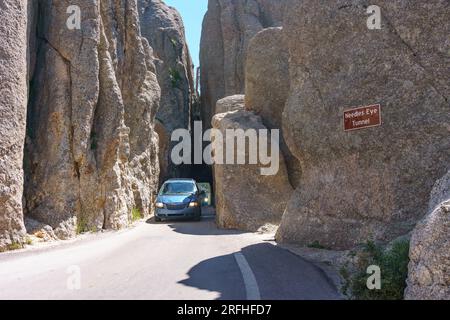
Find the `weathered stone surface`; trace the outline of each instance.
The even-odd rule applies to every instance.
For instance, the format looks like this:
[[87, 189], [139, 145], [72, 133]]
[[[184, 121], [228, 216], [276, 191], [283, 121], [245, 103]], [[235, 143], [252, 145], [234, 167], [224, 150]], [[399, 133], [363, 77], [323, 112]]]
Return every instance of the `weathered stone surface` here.
[[283, 45], [282, 28], [267, 28], [257, 34], [250, 42], [248, 50], [245, 77], [245, 86], [246, 90], [245, 101], [247, 110], [253, 111], [262, 117], [265, 124], [270, 127], [282, 128], [282, 114], [289, 92], [290, 87], [289, 76], [289, 56], [285, 46]]
[[231, 111], [244, 110], [245, 106], [245, 96], [243, 95], [233, 95], [235, 96], [231, 96], [223, 98], [218, 101], [217, 101], [214, 114], [226, 113]]
[[[447, 1], [414, 2], [406, 1], [374, 1], [369, 4], [379, 4], [383, 9], [384, 22], [381, 30], [369, 31], [366, 26], [368, 1], [331, 1], [290, 1], [290, 8], [284, 22], [284, 36], [289, 48], [290, 58], [291, 91], [283, 116], [283, 133], [291, 152], [300, 160], [302, 167], [301, 181], [290, 201], [277, 236], [278, 241], [306, 244], [316, 241], [327, 247], [348, 248], [371, 239], [387, 242], [412, 230], [425, 213], [430, 191], [435, 181], [450, 168], [450, 135], [449, 72], [449, 43], [445, 35], [450, 19]], [[344, 133], [342, 119], [344, 109], [367, 104], [381, 103], [383, 124], [379, 127]], [[393, 16], [408, 16], [394, 22]]]
[[[39, 48], [29, 108], [26, 167], [27, 171], [26, 192], [26, 213], [31, 217], [54, 228], [56, 236], [67, 239], [77, 232], [107, 228], [119, 229], [128, 225], [133, 207], [139, 209], [142, 215], [151, 214], [158, 180], [157, 136], [153, 128], [153, 121], [159, 105], [160, 90], [157, 82], [151, 48], [146, 40], [141, 37], [136, 0], [124, 3], [117, 1], [40, 1], [39, 6]], [[78, 5], [83, 12], [81, 30], [69, 30], [66, 26], [68, 5]]]
[[[289, 56], [286, 47], [283, 42], [283, 38], [282, 27], [276, 28], [268, 28], [261, 31], [253, 37], [248, 48], [246, 63], [245, 82], [245, 105], [247, 110], [253, 111], [262, 117], [264, 125], [271, 129], [278, 129], [282, 130], [282, 115], [289, 93], [290, 86], [289, 71]], [[301, 170], [299, 161], [291, 154], [281, 134], [281, 141], [280, 146], [285, 158], [291, 184], [295, 187], [297, 186], [301, 175]]]
[[200, 56], [202, 97], [203, 119], [205, 123], [209, 123], [213, 115], [215, 105], [218, 100], [227, 96], [244, 93], [245, 81], [244, 73], [247, 50], [250, 40], [261, 30], [269, 27], [280, 26], [283, 19], [285, 0], [250, 0], [244, 1], [222, 0], [209, 0], [207, 13], [204, 18], [203, 25]]
[[160, 183], [164, 182], [165, 177], [170, 176], [168, 171], [170, 164], [171, 160], [170, 159], [169, 144], [171, 137], [169, 136], [165, 126], [158, 120], [156, 118], [155, 123], [155, 130], [158, 136], [158, 156], [160, 167]]
[[24, 221], [27, 232], [28, 233], [30, 238], [34, 240], [35, 239], [40, 242], [46, 242], [51, 241], [58, 240], [58, 237], [56, 236], [52, 227], [35, 220], [28, 217], [25, 217]]
[[[196, 98], [193, 73], [194, 68], [186, 41], [183, 22], [179, 13], [173, 8], [166, 5], [161, 0], [138, 0], [142, 34], [149, 42], [155, 53], [158, 80], [161, 88], [161, 104], [157, 114], [157, 118], [167, 134], [160, 138], [160, 152], [164, 152], [159, 158], [168, 159], [172, 149], [176, 143], [170, 140], [172, 132], [177, 129], [189, 129], [191, 122], [191, 115], [192, 105]], [[170, 161], [163, 161], [161, 165], [161, 180], [189, 175], [186, 166], [176, 166]]]
[[[280, 154], [280, 166], [277, 174], [265, 176], [260, 173], [261, 164], [250, 165], [234, 164], [214, 164], [214, 174], [216, 198], [216, 221], [219, 226], [225, 228], [233, 228], [251, 231], [255, 231], [267, 224], [278, 225], [292, 190], [289, 183], [283, 158]], [[225, 138], [227, 129], [253, 129], [258, 130], [267, 128], [263, 125], [260, 117], [251, 112], [240, 110], [218, 114], [213, 117], [213, 128], [218, 129]], [[216, 154], [220, 152], [220, 148], [215, 146], [214, 150]], [[248, 164], [248, 152], [249, 148], [247, 145], [246, 154]], [[226, 142], [222, 150], [225, 154]], [[261, 139], [258, 134], [257, 139]]]
[[0, 0], [0, 125], [0, 251], [6, 250], [9, 245], [23, 243], [23, 238], [25, 231], [22, 212], [23, 174], [22, 164], [23, 160], [23, 148], [26, 126], [26, 109], [28, 89], [27, 78], [27, 24], [28, 10], [26, 1], [14, 0]]
[[410, 250], [410, 259], [408, 279], [407, 282], [408, 286], [405, 293], [405, 298], [413, 300], [434, 299], [443, 299], [450, 300], [450, 194], [450, 170], [445, 177], [439, 180], [432, 191], [428, 215], [418, 224], [412, 235]]

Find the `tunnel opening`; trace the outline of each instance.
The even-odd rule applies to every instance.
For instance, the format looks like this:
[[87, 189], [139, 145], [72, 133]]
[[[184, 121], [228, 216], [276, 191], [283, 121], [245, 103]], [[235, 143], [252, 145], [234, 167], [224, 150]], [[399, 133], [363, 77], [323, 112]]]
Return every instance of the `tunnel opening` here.
[[[174, 127], [171, 121], [165, 121], [168, 115], [165, 110], [161, 110], [158, 114], [155, 121], [155, 129], [159, 138], [159, 154], [158, 154], [160, 170], [159, 181], [159, 188], [163, 185], [165, 181], [175, 178], [185, 178], [194, 179], [198, 184], [200, 188], [206, 192], [208, 201], [207, 206], [214, 206], [214, 198], [213, 170], [211, 165], [205, 163], [203, 159], [201, 163], [196, 162], [194, 158], [195, 142], [194, 132], [193, 128], [200, 123], [202, 128], [207, 127], [204, 123], [201, 103], [199, 98], [200, 94], [198, 88], [199, 79], [197, 77], [196, 84], [195, 88], [191, 87], [189, 100], [184, 101], [190, 107], [185, 107], [180, 111], [184, 113], [180, 118], [189, 119], [188, 125], [180, 127]], [[172, 153], [178, 154], [174, 149], [183, 140], [178, 140], [173, 135], [178, 129], [187, 130], [191, 144], [190, 155], [185, 163], [178, 164], [174, 161]], [[202, 147], [203, 151], [207, 145], [207, 142], [203, 142]], [[179, 155], [184, 155], [184, 149]], [[199, 77], [199, 71], [196, 76]], [[201, 132], [202, 136], [205, 133]]]
[[[194, 159], [191, 159], [191, 164], [190, 177], [198, 182], [198, 183], [209, 184], [209, 204], [214, 206], [215, 200], [214, 194], [213, 171], [212, 166], [205, 163], [203, 159], [201, 164], [195, 164]], [[201, 104], [201, 92], [199, 91], [200, 75], [200, 68], [197, 68], [196, 77], [196, 96], [192, 104], [191, 113], [191, 140], [194, 141], [194, 133], [192, 129], [195, 122], [200, 122], [203, 128], [207, 127], [204, 121], [203, 111], [204, 109]], [[207, 144], [208, 143], [203, 142], [202, 149], [203, 151]], [[191, 155], [194, 155], [194, 145], [192, 145]]]

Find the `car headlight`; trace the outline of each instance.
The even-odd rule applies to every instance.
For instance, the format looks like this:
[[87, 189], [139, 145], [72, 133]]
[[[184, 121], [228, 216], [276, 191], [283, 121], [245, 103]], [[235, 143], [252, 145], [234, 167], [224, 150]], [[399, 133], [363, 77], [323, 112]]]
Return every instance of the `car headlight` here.
[[155, 204], [157, 208], [164, 208], [164, 204], [161, 202], [156, 202], [156, 204]]
[[189, 207], [198, 207], [199, 203], [198, 205], [198, 202], [190, 202]]

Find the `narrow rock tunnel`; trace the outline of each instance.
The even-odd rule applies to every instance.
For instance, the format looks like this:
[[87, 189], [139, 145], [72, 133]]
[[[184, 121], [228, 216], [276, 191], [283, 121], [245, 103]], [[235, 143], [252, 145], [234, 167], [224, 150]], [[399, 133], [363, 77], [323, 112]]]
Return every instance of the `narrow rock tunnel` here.
[[161, 90], [161, 102], [156, 118], [156, 124], [155, 128], [159, 135], [160, 163], [160, 185], [166, 180], [172, 178], [192, 178], [200, 182], [212, 183], [211, 169], [206, 165], [174, 164], [171, 158], [172, 149], [179, 141], [172, 141], [172, 133], [179, 129], [185, 129], [191, 132], [195, 121], [202, 121], [202, 109], [200, 105], [200, 91], [196, 84], [195, 70], [187, 41], [185, 29], [181, 15], [176, 9], [166, 5], [161, 1], [139, 1], [138, 5], [142, 35], [146, 38], [153, 49], [158, 80]]

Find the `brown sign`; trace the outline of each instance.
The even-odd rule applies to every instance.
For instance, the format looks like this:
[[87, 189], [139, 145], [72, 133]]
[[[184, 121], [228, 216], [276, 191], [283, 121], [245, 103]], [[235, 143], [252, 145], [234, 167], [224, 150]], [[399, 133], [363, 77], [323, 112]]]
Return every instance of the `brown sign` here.
[[349, 131], [366, 128], [380, 126], [381, 124], [381, 105], [377, 104], [379, 105], [374, 105], [362, 107], [357, 108], [344, 111], [344, 130]]

